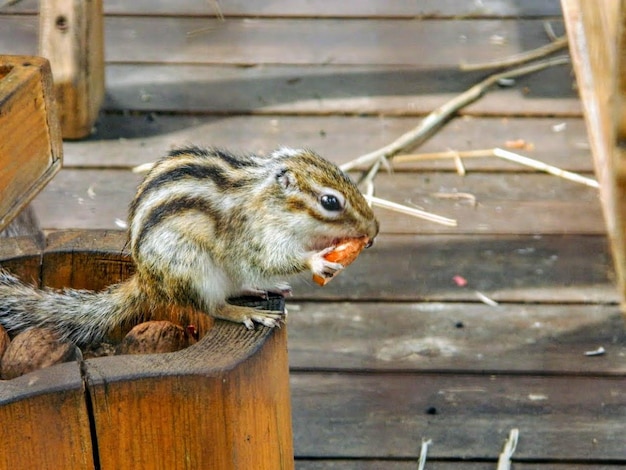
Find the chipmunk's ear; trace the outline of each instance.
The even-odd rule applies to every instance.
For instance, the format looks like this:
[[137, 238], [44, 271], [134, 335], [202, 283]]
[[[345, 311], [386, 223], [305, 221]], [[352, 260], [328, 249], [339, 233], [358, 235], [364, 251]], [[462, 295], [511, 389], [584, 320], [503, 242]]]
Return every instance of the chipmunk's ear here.
[[292, 173], [289, 169], [285, 168], [281, 168], [276, 174], [276, 180], [281, 187], [286, 190], [289, 189], [293, 189], [297, 188], [297, 181]]

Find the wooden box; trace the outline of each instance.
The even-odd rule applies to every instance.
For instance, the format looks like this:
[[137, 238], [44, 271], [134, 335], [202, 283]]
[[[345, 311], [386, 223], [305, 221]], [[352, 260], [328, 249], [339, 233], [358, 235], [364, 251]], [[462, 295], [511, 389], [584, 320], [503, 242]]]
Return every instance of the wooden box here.
[[[177, 353], [103, 357], [52, 366], [0, 384], [0, 469], [162, 469], [269, 470], [294, 469], [286, 337], [286, 328], [248, 330], [242, 325], [216, 320], [214, 325], [198, 343]], [[89, 231], [70, 231], [50, 234], [43, 256], [29, 238], [15, 238], [0, 247], [0, 264], [26, 278], [52, 286], [100, 288], [122, 280], [132, 272], [132, 265], [123, 250], [126, 237], [122, 232]]]
[[10, 222], [46, 184], [61, 167], [62, 152], [61, 134], [55, 107], [52, 79], [49, 62], [43, 58], [23, 56], [0, 56], [0, 231]]

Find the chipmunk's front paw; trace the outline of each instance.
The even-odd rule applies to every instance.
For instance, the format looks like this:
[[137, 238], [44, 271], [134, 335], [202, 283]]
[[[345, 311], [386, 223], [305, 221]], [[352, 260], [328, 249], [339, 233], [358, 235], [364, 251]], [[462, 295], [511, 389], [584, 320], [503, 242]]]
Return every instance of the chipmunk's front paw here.
[[310, 270], [315, 275], [325, 278], [332, 278], [336, 273], [344, 268], [342, 264], [330, 261], [325, 258], [326, 255], [335, 249], [335, 247], [330, 247], [313, 254], [309, 259]]
[[214, 317], [235, 322], [244, 324], [249, 329], [254, 329], [254, 324], [257, 323], [272, 328], [280, 325], [284, 320], [285, 316], [283, 312], [272, 310], [263, 310], [252, 307], [225, 304], [216, 310], [213, 314]]

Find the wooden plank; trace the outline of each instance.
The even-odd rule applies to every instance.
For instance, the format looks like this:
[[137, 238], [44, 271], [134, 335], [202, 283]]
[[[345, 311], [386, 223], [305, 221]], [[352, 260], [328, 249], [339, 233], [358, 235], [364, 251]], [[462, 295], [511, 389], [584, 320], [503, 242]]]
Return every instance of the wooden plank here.
[[[416, 470], [417, 466], [417, 459], [407, 460], [377, 459], [296, 459], [296, 466], [297, 470], [378, 470], [382, 468], [386, 470]], [[585, 464], [563, 463], [520, 463], [514, 459], [514, 470], [588, 470], [592, 468], [596, 470], [618, 470], [623, 469], [623, 465], [605, 465], [594, 463]], [[439, 461], [427, 459], [426, 469], [443, 470], [493, 470], [496, 466], [496, 461], [483, 462]]]
[[72, 139], [83, 138], [89, 134], [98, 115], [104, 96], [104, 48], [102, 0], [94, 0], [87, 2], [72, 0], [49, 0], [41, 2], [41, 10], [39, 16], [39, 43], [38, 54], [49, 59], [54, 76], [54, 85], [60, 120], [64, 138]]
[[8, 381], [0, 381], [0, 420], [4, 425], [0, 427], [0, 468], [18, 470], [68, 468], [84, 470], [95, 469], [89, 419], [84, 388], [79, 363], [66, 363], [30, 373], [24, 376]]
[[[458, 227], [447, 227], [382, 210], [377, 210], [383, 233], [428, 233], [557, 234], [568, 233], [591, 234], [604, 234], [604, 227], [595, 189], [544, 174], [503, 174], [471, 173], [464, 176], [446, 173], [396, 173], [392, 175], [381, 174], [377, 179], [377, 195], [394, 201], [416, 205], [425, 210], [458, 219]], [[88, 170], [64, 169], [33, 203], [35, 210], [39, 213], [42, 227], [50, 229], [80, 228], [119, 229], [126, 219], [126, 211], [141, 177], [126, 170]], [[436, 194], [457, 192], [470, 193], [476, 197], [476, 207], [468, 200], [451, 200]]]
[[[483, 0], [479, 2], [459, 2], [455, 0], [421, 0], [417, 2], [374, 0], [360, 0], [357, 5], [350, 2], [338, 2], [331, 0], [287, 0], [268, 2], [251, 2], [244, 0], [230, 0], [219, 4], [219, 8], [224, 16], [282, 17], [287, 16], [340, 17], [371, 17], [378, 16], [385, 17], [430, 18], [451, 17], [458, 18], [510, 17], [559, 16], [561, 12], [558, 0], [526, 0], [520, 3], [500, 0]], [[214, 7], [201, 0], [182, 0], [174, 4], [166, 0], [138, 0], [130, 3], [118, 0], [110, 0], [105, 3], [105, 12], [114, 15], [174, 15], [215, 16], [217, 13]], [[35, 13], [38, 9], [38, 2], [34, 0], [24, 0], [3, 9], [8, 12]]]
[[626, 313], [626, 205], [624, 201], [626, 194], [626, 155], [623, 147], [625, 109], [623, 103], [624, 89], [623, 85], [624, 53], [626, 46], [624, 42], [624, 20], [626, 13], [623, 2], [610, 1], [588, 2], [573, 0], [563, 0], [562, 3], [568, 27], [568, 35], [573, 62], [580, 91], [602, 197], [602, 204], [616, 269], [618, 286]]
[[[148, 62], [249, 65], [254, 64], [348, 64], [413, 65], [425, 70], [454, 68], [464, 61], [485, 62], [535, 48], [548, 42], [542, 20], [436, 20], [422, 21], [414, 19], [383, 20], [379, 19], [357, 19], [349, 21], [330, 19], [231, 19], [225, 22], [212, 18], [160, 17], [107, 17], [105, 24], [105, 57], [108, 62]], [[36, 17], [16, 16], [0, 17], [0, 50], [18, 48], [12, 53], [32, 55], [37, 50], [33, 27]], [[563, 30], [562, 23], [555, 21], [555, 28]], [[160, 44], [159, 49], [152, 46], [156, 43]]]
[[[288, 300], [290, 359], [291, 370], [337, 370], [457, 372], [547, 374], [576, 374], [599, 375], [626, 373], [623, 322], [617, 305], [553, 305], [501, 304], [497, 308], [481, 304], [424, 302], [420, 303], [319, 302], [300, 302]], [[602, 345], [607, 352], [604, 356], [588, 357], [583, 353], [595, 350]]]
[[[64, 143], [64, 167], [114, 167], [119, 168], [130, 167], [153, 160], [173, 147], [194, 143], [229, 148], [234, 150], [267, 152], [281, 146], [308, 147], [340, 164], [385, 145], [417, 125], [421, 118], [411, 118], [350, 116], [198, 116], [151, 114], [102, 114], [91, 140]], [[440, 152], [452, 149], [461, 151], [481, 148], [506, 147], [507, 141], [522, 139], [534, 149], [519, 151], [531, 157], [570, 171], [587, 173], [593, 170], [584, 121], [578, 118], [476, 118], [468, 116], [454, 119], [415, 152]], [[524, 167], [495, 158], [481, 159], [472, 158], [465, 161], [467, 171], [525, 171]], [[451, 161], [435, 161], [396, 165], [396, 169], [429, 170], [455, 170]]]
[[[610, 271], [611, 262], [605, 237], [570, 235], [557, 236], [503, 236], [481, 235], [457, 236], [380, 236], [372, 249], [364, 251], [348, 269], [323, 288], [313, 287], [308, 278], [293, 283], [295, 293], [302, 299], [337, 301], [355, 300], [413, 301], [478, 301], [475, 289], [496, 300], [504, 302], [596, 303], [617, 302], [618, 296], [612, 283]], [[456, 275], [464, 276], [471, 283], [467, 289], [460, 289], [451, 279]]]
[[[107, 95], [103, 108], [110, 111], [155, 111], [222, 114], [342, 114], [421, 115], [426, 114], [475, 84], [480, 76], [447, 69], [418, 70], [405, 66], [340, 66], [330, 65], [315, 67], [268, 65], [261, 67], [212, 66], [203, 65], [115, 64], [106, 68]], [[570, 87], [571, 79], [569, 67], [555, 67], [518, 80], [516, 87], [496, 89], [477, 102], [460, 111], [462, 115], [533, 116], [580, 117], [580, 102]]]
[[503, 442], [512, 428], [520, 429], [520, 440], [514, 457], [521, 460], [582, 462], [613, 464], [626, 462], [624, 443], [626, 389], [624, 377], [612, 378], [498, 376], [395, 374], [343, 374], [295, 373], [291, 375], [294, 424], [295, 451], [297, 457], [373, 458], [417, 458], [422, 439], [432, 439], [434, 443], [429, 452], [431, 458], [450, 459], [494, 459], [501, 451]]

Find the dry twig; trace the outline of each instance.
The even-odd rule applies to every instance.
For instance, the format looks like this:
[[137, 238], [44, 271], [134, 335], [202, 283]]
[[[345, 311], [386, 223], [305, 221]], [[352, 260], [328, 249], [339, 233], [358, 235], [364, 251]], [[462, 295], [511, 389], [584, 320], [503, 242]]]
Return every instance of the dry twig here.
[[556, 38], [550, 43], [535, 49], [510, 56], [504, 59], [484, 63], [464, 64], [460, 64], [460, 69], [464, 71], [476, 71], [510, 67], [519, 65], [548, 55], [567, 47], [568, 43], [566, 35]]
[[497, 470], [511, 470], [511, 459], [516, 449], [518, 443], [519, 437], [519, 429], [515, 428], [510, 431], [509, 436], [505, 443], [504, 448], [501, 454], [500, 454], [497, 466]]
[[572, 172], [567, 171], [551, 165], [546, 164], [540, 161], [523, 156], [500, 148], [493, 148], [494, 156], [521, 164], [559, 177], [595, 188], [599, 188], [599, 185], [597, 181]]
[[496, 157], [532, 168], [541, 171], [575, 182], [595, 188], [599, 188], [599, 183], [595, 180], [545, 163], [501, 148], [494, 148], [469, 151], [431, 153], [419, 154], [412, 154], [400, 155], [394, 158], [394, 162], [412, 162], [439, 159], [455, 159], [455, 164], [457, 159], [462, 158], [481, 157]]
[[414, 208], [399, 204], [383, 199], [372, 196], [365, 195], [366, 198], [372, 205], [397, 212], [426, 220], [448, 226], [457, 226], [457, 220], [451, 219]]
[[432, 444], [432, 440], [428, 439], [430, 440], [422, 440], [422, 441], [419, 458], [418, 462], [418, 466], [417, 470], [424, 470], [425, 468], [429, 446]]
[[483, 96], [487, 90], [503, 78], [513, 78], [525, 75], [554, 66], [569, 63], [569, 56], [560, 56], [491, 75], [469, 89], [455, 97], [426, 116], [417, 127], [404, 134], [391, 143], [379, 149], [359, 157], [342, 165], [340, 169], [347, 171], [363, 165], [371, 165], [380, 160], [391, 158], [407, 148], [421, 144], [433, 134], [454, 114], [459, 110]]

